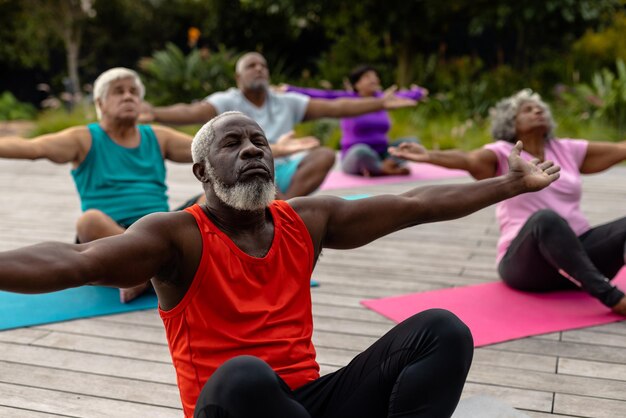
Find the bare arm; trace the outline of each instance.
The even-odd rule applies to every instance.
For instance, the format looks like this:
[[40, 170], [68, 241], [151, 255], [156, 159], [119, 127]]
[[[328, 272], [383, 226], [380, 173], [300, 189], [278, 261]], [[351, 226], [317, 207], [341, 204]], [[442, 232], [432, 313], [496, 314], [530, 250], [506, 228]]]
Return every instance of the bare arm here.
[[319, 253], [322, 247], [346, 249], [364, 245], [380, 237], [401, 229], [422, 223], [433, 222], [455, 219], [472, 213], [487, 206], [522, 193], [536, 191], [546, 187], [558, 178], [560, 168], [549, 161], [540, 164], [525, 162], [519, 156], [521, 144], [514, 149], [509, 160], [511, 169], [507, 175], [466, 184], [422, 187], [414, 189], [399, 196], [387, 195], [354, 201], [328, 197], [317, 197], [294, 199], [290, 202], [306, 223]]
[[81, 162], [91, 146], [91, 137], [87, 127], [81, 126], [66, 129], [56, 133], [43, 135], [30, 139], [26, 139], [19, 137], [12, 137], [0, 138], [0, 158], [21, 159], [27, 159], [34, 160], [44, 158], [56, 163]]
[[497, 166], [497, 158], [494, 152], [486, 149], [480, 149], [468, 152], [457, 150], [433, 151], [426, 150], [422, 145], [413, 143], [404, 143], [396, 147], [390, 147], [389, 151], [392, 155], [412, 161], [428, 163], [448, 168], [465, 170], [473, 177], [480, 180], [496, 176]]
[[159, 274], [164, 265], [172, 261], [172, 244], [169, 238], [170, 227], [165, 222], [166, 214], [154, 214], [140, 220], [123, 234], [110, 237], [84, 244], [46, 243], [0, 253], [0, 289], [20, 293], [43, 293], [90, 284], [95, 284], [122, 287], [128, 287], [140, 284]]
[[310, 100], [306, 110], [304, 119], [309, 120], [327, 117], [339, 118], [340, 117], [350, 117], [381, 110], [414, 106], [417, 102], [414, 100], [395, 96], [394, 91], [391, 90], [381, 97], [355, 98], [340, 98], [331, 100], [315, 99]]
[[192, 163], [191, 150], [192, 137], [186, 134], [164, 126], [158, 126], [154, 125], [152, 128], [160, 144], [164, 158], [175, 162], [184, 163]]
[[589, 142], [586, 155], [581, 167], [581, 173], [588, 174], [597, 173], [606, 170], [614, 165], [626, 160], [626, 141], [618, 143], [604, 142]]
[[146, 122], [154, 121], [163, 123], [180, 125], [189, 124], [203, 124], [217, 115], [216, 109], [209, 103], [205, 101], [201, 101], [190, 104], [177, 104], [165, 107], [153, 107], [145, 102], [143, 106], [140, 120]]

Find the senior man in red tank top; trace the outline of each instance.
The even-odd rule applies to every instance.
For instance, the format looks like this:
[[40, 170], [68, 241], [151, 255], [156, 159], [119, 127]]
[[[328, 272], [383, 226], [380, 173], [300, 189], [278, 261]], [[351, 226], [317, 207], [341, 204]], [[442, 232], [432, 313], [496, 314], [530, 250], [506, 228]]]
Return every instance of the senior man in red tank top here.
[[548, 162], [533, 164], [520, 159], [521, 143], [517, 144], [510, 157], [509, 174], [468, 184], [420, 187], [397, 196], [388, 195], [353, 201], [327, 196], [302, 197], [284, 201], [275, 201], [273, 161], [266, 135], [255, 122], [239, 112], [225, 113], [208, 122], [197, 134], [192, 145], [193, 171], [205, 190], [206, 203], [177, 212], [151, 214], [134, 223], [125, 233], [84, 244], [47, 243], [0, 254], [0, 289], [16, 292], [37, 293], [90, 284], [130, 286], [152, 278], [172, 357], [186, 417], [285, 418], [448, 417], [457, 405], [471, 362], [474, 347], [468, 328], [454, 315], [441, 309], [422, 312], [399, 324], [343, 368], [321, 377], [311, 338], [313, 329], [309, 280], [322, 248], [348, 249], [361, 246], [394, 231], [422, 223], [454, 219], [520, 193], [540, 190], [558, 178], [559, 168]]

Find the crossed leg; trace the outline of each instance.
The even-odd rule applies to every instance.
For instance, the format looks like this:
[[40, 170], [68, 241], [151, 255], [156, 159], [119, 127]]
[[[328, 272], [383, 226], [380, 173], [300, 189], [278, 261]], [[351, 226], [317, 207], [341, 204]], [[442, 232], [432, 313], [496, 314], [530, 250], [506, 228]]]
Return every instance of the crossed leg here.
[[292, 391], [276, 373], [263, 360], [250, 356], [235, 357], [218, 368], [205, 385], [197, 401], [194, 418], [246, 418], [250, 417], [271, 418], [379, 418], [383, 417], [426, 418], [450, 417], [456, 408], [470, 367], [473, 353], [473, 343], [469, 328], [451, 313], [440, 309], [431, 309], [417, 314], [396, 326], [346, 366]]

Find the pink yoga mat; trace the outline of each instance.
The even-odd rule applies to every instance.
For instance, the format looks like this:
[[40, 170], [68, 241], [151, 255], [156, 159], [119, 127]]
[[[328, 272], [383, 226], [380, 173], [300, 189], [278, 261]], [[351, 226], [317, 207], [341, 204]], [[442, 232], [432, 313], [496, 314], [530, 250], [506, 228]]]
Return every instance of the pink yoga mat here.
[[424, 163], [408, 163], [411, 173], [410, 175], [404, 176], [365, 177], [346, 174], [339, 170], [331, 171], [319, 189], [324, 190], [339, 189], [365, 186], [391, 184], [424, 180], [442, 179], [468, 176], [467, 171], [448, 169], [433, 165]]
[[[432, 308], [444, 308], [454, 313], [470, 327], [476, 347], [524, 337], [609, 323], [626, 319], [622, 316], [615, 314], [595, 299], [583, 292], [574, 290], [545, 293], [531, 293], [516, 291], [499, 282], [445, 289], [394, 297], [360, 301], [363, 305], [396, 322], [400, 322], [418, 312]], [[613, 281], [619, 287], [626, 290], [626, 268], [623, 268]]]

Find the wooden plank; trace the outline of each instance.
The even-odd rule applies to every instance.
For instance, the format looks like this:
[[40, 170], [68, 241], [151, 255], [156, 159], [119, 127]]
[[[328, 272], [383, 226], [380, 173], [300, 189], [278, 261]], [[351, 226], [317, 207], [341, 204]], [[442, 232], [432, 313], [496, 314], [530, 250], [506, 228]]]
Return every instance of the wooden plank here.
[[474, 383], [467, 383], [464, 389], [462, 398], [481, 395], [493, 397], [503, 401], [517, 409], [522, 409], [548, 412], [552, 411], [553, 393], [533, 390], [521, 389]]
[[589, 361], [577, 359], [565, 358], [560, 358], [558, 361], [558, 373], [579, 376], [593, 377], [607, 379], [626, 381], [626, 364], [621, 364], [610, 363], [595, 361]]
[[471, 368], [468, 381], [511, 387], [569, 394], [575, 394], [584, 396], [608, 398], [622, 401], [626, 401], [626, 382], [603, 379], [556, 374], [526, 370], [522, 373], [515, 372], [513, 368], [493, 366], [483, 367], [480, 363]]
[[88, 353], [63, 350], [47, 347], [39, 347], [27, 345], [0, 343], [1, 361], [44, 367], [52, 369], [58, 369], [109, 376], [115, 376], [130, 379], [169, 384], [175, 384], [176, 380], [173, 366], [171, 362], [166, 363], [147, 361], [141, 358], [124, 358]]
[[3, 396], [0, 400], [0, 405], [14, 408], [36, 410], [46, 413], [69, 416], [97, 418], [109, 418], [113, 415], [117, 418], [133, 418], [140, 417], [163, 418], [180, 418], [182, 411], [179, 409], [159, 407], [131, 402], [115, 400], [90, 396], [79, 395], [53, 390], [47, 390], [4, 383], [0, 383], [0, 392]]
[[595, 398], [581, 396], [562, 394], [558, 393], [555, 395], [554, 412], [560, 414], [569, 414], [577, 416], [599, 418], [614, 418], [626, 416], [626, 402], [603, 398], [593, 397]]
[[36, 411], [0, 406], [0, 417], [23, 418], [41, 418], [68, 417], [72, 417], [69, 415], [61, 415], [46, 413]]
[[2, 382], [24, 387], [54, 390], [79, 395], [121, 400], [131, 400], [136, 403], [161, 406], [177, 409], [180, 409], [180, 399], [177, 386], [173, 384], [167, 384], [128, 379], [117, 377], [83, 373], [59, 369], [53, 369], [35, 366], [11, 363], [0, 361], [0, 378]]

